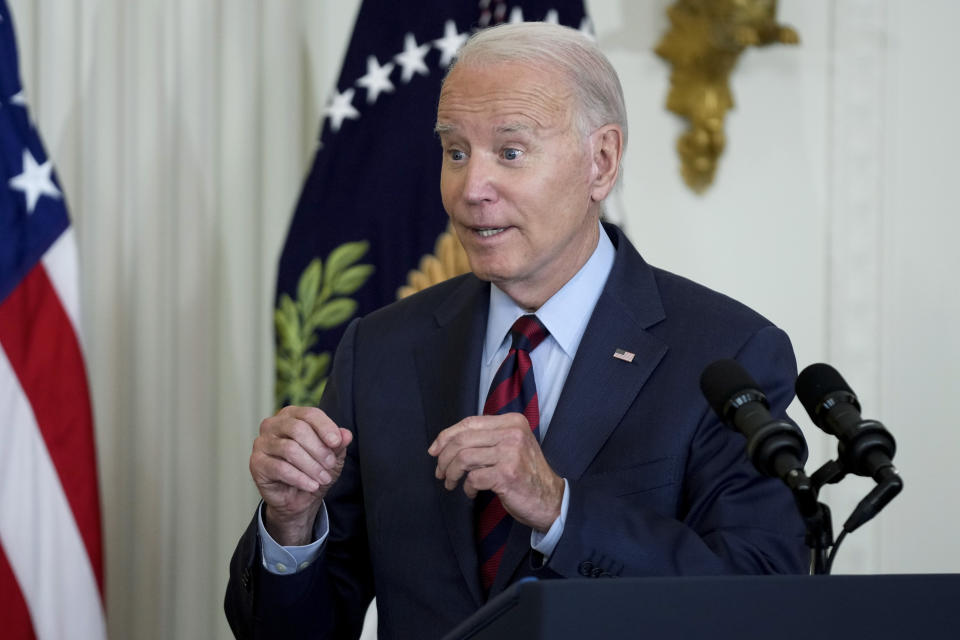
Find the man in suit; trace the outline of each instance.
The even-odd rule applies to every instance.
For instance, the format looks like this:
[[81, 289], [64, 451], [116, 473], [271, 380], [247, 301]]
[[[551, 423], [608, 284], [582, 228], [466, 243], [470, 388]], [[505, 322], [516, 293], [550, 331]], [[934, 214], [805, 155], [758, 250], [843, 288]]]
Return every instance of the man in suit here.
[[796, 368], [785, 333], [737, 302], [646, 264], [618, 228], [600, 223], [601, 205], [616, 183], [626, 139], [625, 107], [617, 75], [595, 45], [575, 31], [547, 24], [522, 24], [482, 30], [465, 45], [442, 87], [436, 126], [443, 151], [442, 200], [474, 271], [352, 322], [339, 346], [321, 408], [288, 407], [262, 422], [249, 465], [264, 502], [234, 553], [225, 606], [233, 631], [239, 636], [356, 637], [367, 605], [376, 595], [381, 638], [438, 638], [494, 595], [523, 576], [565, 578], [805, 571], [801, 524], [787, 489], [753, 470], [744, 454], [744, 439], [721, 424], [698, 392], [698, 374], [715, 358], [736, 357], [767, 390], [776, 415], [790, 402]]

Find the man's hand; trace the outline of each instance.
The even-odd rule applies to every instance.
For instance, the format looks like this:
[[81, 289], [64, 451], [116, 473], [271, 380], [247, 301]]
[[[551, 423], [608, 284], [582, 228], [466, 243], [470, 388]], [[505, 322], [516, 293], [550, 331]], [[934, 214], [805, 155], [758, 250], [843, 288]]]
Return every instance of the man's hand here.
[[307, 544], [312, 541], [312, 527], [324, 496], [339, 477], [343, 467], [346, 450], [354, 435], [350, 431], [340, 428], [322, 411], [316, 408], [287, 406], [261, 423], [259, 436], [254, 443], [249, 465], [251, 474], [265, 504], [264, 524], [271, 536], [280, 544], [286, 546]]
[[428, 453], [437, 458], [436, 478], [443, 480], [446, 490], [454, 490], [462, 477], [464, 492], [473, 499], [479, 490], [492, 490], [497, 494], [508, 513], [521, 523], [545, 533], [560, 514], [564, 485], [563, 479], [556, 475], [547, 463], [525, 417], [517, 412], [500, 415], [471, 416], [442, 431], [428, 449]]

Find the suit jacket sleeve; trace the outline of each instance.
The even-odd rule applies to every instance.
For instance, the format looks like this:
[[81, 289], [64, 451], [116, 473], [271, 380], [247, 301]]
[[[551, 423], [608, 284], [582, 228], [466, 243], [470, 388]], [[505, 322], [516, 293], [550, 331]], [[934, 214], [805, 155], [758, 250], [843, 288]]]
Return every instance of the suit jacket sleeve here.
[[[779, 480], [761, 477], [744, 455], [745, 439], [722, 424], [712, 410], [706, 408], [691, 438], [684, 466], [678, 470], [676, 457], [654, 459], [617, 473], [588, 475], [570, 481], [570, 505], [564, 532], [545, 569], [565, 577], [587, 577], [754, 573], [805, 573], [808, 555], [803, 544], [803, 528], [790, 494]], [[788, 337], [770, 324], [752, 335], [736, 356], [767, 393], [773, 415], [782, 415], [793, 395], [796, 366]], [[661, 504], [654, 498], [660, 490], [678, 504]], [[665, 486], [674, 480], [683, 484], [679, 491]]]
[[[366, 531], [356, 454], [359, 444], [355, 439], [348, 449], [347, 460], [340, 478], [328, 494], [327, 500], [337, 502], [337, 508], [329, 511], [330, 531], [322, 553], [310, 567], [293, 575], [285, 576], [271, 574], [262, 566], [256, 515], [244, 533], [232, 557], [224, 610], [236, 638], [347, 638], [360, 636], [365, 610], [373, 596], [372, 577], [367, 550]], [[352, 404], [353, 348], [357, 324], [355, 320], [348, 328], [338, 348], [332, 372], [320, 406], [340, 427], [352, 429]]]

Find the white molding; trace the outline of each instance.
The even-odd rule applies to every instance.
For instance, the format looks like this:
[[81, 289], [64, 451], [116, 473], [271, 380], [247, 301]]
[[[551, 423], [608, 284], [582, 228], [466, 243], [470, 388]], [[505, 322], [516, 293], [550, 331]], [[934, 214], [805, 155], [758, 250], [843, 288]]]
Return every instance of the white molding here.
[[[828, 361], [836, 366], [866, 406], [879, 398], [881, 363], [881, 266], [884, 157], [878, 150], [883, 148], [884, 125], [886, 25], [887, 15], [886, 0], [846, 0], [833, 3], [833, 24], [829, 59], [831, 64], [828, 187], [827, 349]], [[878, 528], [867, 525], [845, 542], [838, 556], [837, 569], [846, 572], [874, 571], [880, 554]], [[825, 492], [833, 508], [836, 533], [854, 505], [871, 487], [872, 481], [849, 479]]]

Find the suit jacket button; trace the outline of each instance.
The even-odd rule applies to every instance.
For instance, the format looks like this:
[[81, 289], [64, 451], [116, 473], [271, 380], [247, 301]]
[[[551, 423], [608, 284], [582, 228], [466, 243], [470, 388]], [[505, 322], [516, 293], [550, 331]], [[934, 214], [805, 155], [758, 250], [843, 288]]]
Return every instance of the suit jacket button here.
[[584, 561], [579, 564], [578, 570], [581, 575], [587, 577], [591, 577], [594, 566], [592, 562], [588, 561]]

